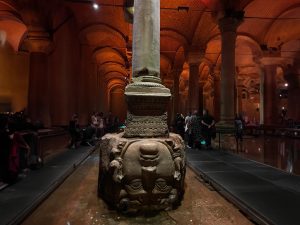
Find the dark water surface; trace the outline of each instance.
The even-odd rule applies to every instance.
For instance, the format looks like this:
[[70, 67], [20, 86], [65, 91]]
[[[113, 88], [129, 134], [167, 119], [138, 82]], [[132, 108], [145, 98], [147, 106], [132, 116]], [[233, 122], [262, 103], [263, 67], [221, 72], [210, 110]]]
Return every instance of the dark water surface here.
[[300, 139], [296, 139], [283, 137], [261, 136], [259, 137], [245, 136], [242, 145], [242, 151], [238, 154], [249, 159], [255, 160], [271, 166], [276, 167], [289, 173], [294, 173], [292, 174], [300, 175]]

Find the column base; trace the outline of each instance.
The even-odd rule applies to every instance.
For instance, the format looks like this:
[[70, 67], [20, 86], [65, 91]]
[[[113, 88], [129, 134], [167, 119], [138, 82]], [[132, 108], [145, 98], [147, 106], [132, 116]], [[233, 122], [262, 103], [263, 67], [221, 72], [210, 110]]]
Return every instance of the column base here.
[[167, 122], [167, 115], [166, 111], [171, 95], [170, 90], [162, 85], [158, 83], [150, 82], [135, 82], [127, 86], [125, 90], [125, 95], [128, 107], [128, 114], [126, 122], [126, 126], [124, 136], [128, 138], [131, 137], [167, 137], [169, 132]]
[[235, 125], [233, 120], [222, 120], [220, 121], [216, 124], [216, 128], [219, 130], [230, 131], [234, 131], [235, 129]]
[[104, 199], [109, 205], [125, 213], [134, 213], [140, 211], [151, 211], [172, 209], [180, 204], [184, 191], [184, 181], [186, 169], [185, 158], [185, 146], [181, 136], [170, 132], [169, 138], [125, 138], [123, 133], [117, 134], [108, 134], [102, 137], [100, 144], [100, 157], [98, 187], [98, 195]]

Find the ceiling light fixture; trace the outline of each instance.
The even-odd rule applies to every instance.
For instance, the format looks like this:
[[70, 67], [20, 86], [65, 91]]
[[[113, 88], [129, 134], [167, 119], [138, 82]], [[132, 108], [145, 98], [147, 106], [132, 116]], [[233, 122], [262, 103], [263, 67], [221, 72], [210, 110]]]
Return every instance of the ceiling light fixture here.
[[96, 11], [97, 10], [99, 9], [99, 5], [97, 3], [93, 3], [93, 7]]

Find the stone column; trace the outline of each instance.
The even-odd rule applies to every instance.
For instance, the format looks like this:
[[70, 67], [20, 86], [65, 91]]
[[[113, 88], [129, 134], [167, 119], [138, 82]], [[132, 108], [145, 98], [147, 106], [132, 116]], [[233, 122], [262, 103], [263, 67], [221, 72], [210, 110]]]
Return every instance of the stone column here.
[[153, 81], [160, 81], [160, 0], [153, 0], [149, 1], [141, 0], [134, 0], [134, 9], [133, 50], [132, 66], [133, 76], [136, 80]]
[[189, 52], [188, 56], [189, 70], [189, 80], [188, 97], [189, 101], [188, 105], [188, 109], [191, 113], [192, 112], [196, 110], [199, 112], [199, 69], [200, 61], [203, 55], [201, 51], [197, 51], [193, 50], [194, 51]]
[[214, 103], [214, 117], [216, 121], [219, 121], [220, 119], [220, 88], [221, 90], [220, 83], [220, 71], [216, 71], [218, 72], [214, 72]]
[[[173, 106], [174, 100], [172, 97], [171, 101], [169, 101], [167, 109], [168, 118], [167, 119], [168, 126], [170, 126], [173, 122], [176, 115], [176, 113], [174, 116], [173, 111]], [[173, 90], [174, 91], [174, 85], [174, 81], [170, 79], [164, 79], [163, 82], [165, 87], [169, 89], [169, 90]], [[174, 96], [174, 93], [173, 91], [172, 96]]]
[[132, 83], [127, 86], [125, 90], [125, 94], [128, 107], [128, 114], [126, 122], [126, 126], [124, 136], [128, 138], [131, 137], [155, 137], [168, 136], [169, 134], [167, 123], [167, 109], [170, 97], [171, 97], [170, 90], [161, 84], [160, 73], [160, 0], [154, 0], [148, 1], [140, 0], [134, 0], [134, 8], [133, 43], [132, 76]]
[[258, 68], [260, 79], [260, 102], [259, 107], [260, 121], [260, 125], [264, 124], [264, 107], [265, 109], [264, 104], [264, 72], [262, 67], [259, 63]]
[[173, 120], [175, 116], [179, 111], [179, 83], [181, 71], [182, 70], [176, 69], [171, 72], [172, 74], [173, 80], [174, 78], [173, 87], [172, 104], [172, 110]]
[[107, 112], [108, 110], [108, 108], [106, 104], [106, 91], [107, 87], [105, 79], [101, 65], [99, 68], [98, 66], [98, 70], [99, 86], [99, 108], [101, 112]]
[[80, 64], [81, 62], [80, 68], [78, 82], [78, 87], [80, 87], [78, 90], [78, 108], [77, 112], [79, 116], [79, 122], [81, 125], [85, 125], [88, 123], [90, 116], [90, 107], [89, 90], [88, 73], [88, 69], [89, 63], [91, 59], [92, 53], [92, 51], [89, 46], [83, 45], [81, 45], [81, 55]]
[[242, 88], [244, 87], [237, 85], [236, 90], [236, 113], [238, 114], [242, 113], [243, 109], [242, 102]]
[[293, 120], [294, 121], [300, 121], [300, 109], [298, 101], [299, 103], [300, 89], [300, 75], [297, 71], [297, 69], [292, 67], [293, 66], [289, 66], [289, 67], [285, 72], [284, 77], [285, 79], [288, 83], [288, 97], [287, 114], [287, 118], [289, 118]]
[[276, 124], [278, 121], [279, 116], [278, 118], [279, 113], [277, 105], [277, 97], [276, 80], [277, 66], [280, 64], [281, 58], [275, 57], [264, 57], [260, 60], [264, 67], [263, 86], [263, 103], [264, 125], [269, 125]]
[[189, 111], [193, 112], [193, 111], [197, 110], [198, 112], [199, 108], [199, 64], [195, 63], [195, 64], [190, 63], [189, 66], [189, 90], [188, 94], [189, 100]]
[[234, 96], [235, 88], [235, 54], [236, 32], [237, 28], [241, 21], [232, 17], [225, 17], [219, 20], [219, 28], [221, 32], [222, 44], [222, 49], [221, 53], [222, 57], [221, 74], [221, 110], [220, 121], [218, 125], [222, 127], [233, 127], [234, 125], [235, 107], [234, 103], [235, 99]]
[[201, 81], [203, 82], [199, 82], [199, 114], [202, 115], [204, 107], [203, 96], [203, 90], [205, 83], [206, 82]]
[[[172, 133], [168, 131], [166, 110], [171, 96], [170, 90], [161, 84], [161, 80], [159, 76], [160, 67], [159, 54], [159, 38], [160, 34], [159, 23], [160, 11], [159, 0], [135, 0], [134, 5], [133, 68], [133, 74], [132, 83], [126, 86], [125, 92], [126, 100], [128, 104], [128, 111], [125, 131], [120, 133], [112, 134], [107, 134], [101, 138], [100, 147], [100, 154], [98, 192], [99, 196], [103, 197], [108, 203], [124, 213], [133, 213], [171, 209], [182, 201], [183, 193], [185, 170], [185, 148], [184, 143], [180, 135]], [[163, 180], [164, 185], [163, 189], [158, 187], [157, 180]], [[170, 85], [173, 83], [172, 78], [170, 83], [166, 81]]]
[[31, 119], [34, 122], [38, 120], [42, 122], [46, 128], [51, 126], [49, 95], [50, 88], [48, 84], [49, 84], [49, 80], [47, 70], [48, 60], [48, 54], [50, 50], [51, 42], [50, 42], [48, 33], [42, 32], [29, 32], [27, 38], [24, 42], [24, 46], [30, 53], [29, 83], [28, 104], [28, 114]]

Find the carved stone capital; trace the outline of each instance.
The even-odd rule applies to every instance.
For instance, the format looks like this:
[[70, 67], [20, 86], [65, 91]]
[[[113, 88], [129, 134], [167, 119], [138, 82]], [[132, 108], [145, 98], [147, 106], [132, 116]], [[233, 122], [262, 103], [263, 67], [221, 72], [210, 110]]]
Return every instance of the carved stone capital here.
[[286, 62], [285, 61], [282, 57], [263, 57], [260, 59], [260, 63], [265, 66], [270, 66], [274, 65], [272, 66], [282, 65]]
[[23, 47], [31, 53], [34, 52], [46, 53], [46, 54], [50, 52], [52, 48], [52, 41], [51, 41], [48, 33], [44, 31], [40, 30], [41, 31], [38, 30], [34, 31], [29, 31], [29, 32], [26, 39], [24, 41]]
[[201, 61], [204, 56], [204, 50], [200, 49], [193, 49], [188, 52], [187, 59], [189, 65], [195, 66], [199, 66]]

